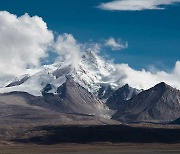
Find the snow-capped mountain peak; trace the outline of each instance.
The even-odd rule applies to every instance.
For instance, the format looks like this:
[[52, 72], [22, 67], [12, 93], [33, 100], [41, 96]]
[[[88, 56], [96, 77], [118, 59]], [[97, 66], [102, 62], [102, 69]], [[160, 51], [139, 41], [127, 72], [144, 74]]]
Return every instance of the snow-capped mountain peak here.
[[103, 86], [104, 87], [109, 87], [109, 86], [113, 89], [118, 89], [121, 85], [118, 84], [118, 79], [112, 77], [114, 72], [115, 74], [116, 70], [116, 69], [113, 64], [107, 62], [102, 58], [95, 52], [88, 50], [87, 52], [83, 52], [78, 64], [78, 67], [72, 67], [74, 66], [70, 62], [62, 61], [49, 65], [45, 65], [35, 71], [33, 69], [31, 70], [28, 76], [27, 74], [19, 77], [16, 77], [10, 80], [4, 85], [2, 85], [0, 89], [0, 93], [6, 93], [14, 91], [20, 91], [27, 92], [33, 95], [38, 96], [42, 95], [42, 89], [46, 87], [46, 85], [51, 84], [53, 88], [49, 92], [53, 93], [57, 93], [57, 88], [63, 84], [66, 80], [66, 76], [71, 76], [74, 80], [76, 82], [89, 91], [98, 96], [99, 89]]

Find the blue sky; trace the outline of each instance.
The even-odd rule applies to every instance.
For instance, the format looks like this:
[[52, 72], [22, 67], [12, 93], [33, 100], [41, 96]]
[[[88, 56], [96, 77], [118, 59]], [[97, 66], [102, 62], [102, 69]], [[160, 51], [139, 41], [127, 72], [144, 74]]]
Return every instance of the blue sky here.
[[48, 24], [48, 28], [60, 34], [63, 33], [71, 33], [80, 42], [85, 42], [92, 40], [95, 42], [101, 41], [110, 38], [108, 37], [120, 38], [123, 40], [128, 42], [128, 48], [120, 51], [113, 51], [109, 49], [105, 49], [100, 53], [103, 55], [107, 55], [112, 58], [114, 58], [116, 63], [128, 63], [132, 67], [136, 69], [147, 68], [151, 65], [153, 65], [160, 69], [169, 70], [174, 67], [175, 62], [180, 59], [180, 4], [166, 6], [166, 9], [160, 10], [124, 11], [114, 11], [102, 10], [96, 7], [100, 4], [108, 2], [111, 0], [45, 0], [47, 1], [39, 0], [0, 0], [0, 10], [5, 10], [10, 12], [19, 16], [27, 13], [32, 16], [37, 15], [43, 18], [43, 20]]

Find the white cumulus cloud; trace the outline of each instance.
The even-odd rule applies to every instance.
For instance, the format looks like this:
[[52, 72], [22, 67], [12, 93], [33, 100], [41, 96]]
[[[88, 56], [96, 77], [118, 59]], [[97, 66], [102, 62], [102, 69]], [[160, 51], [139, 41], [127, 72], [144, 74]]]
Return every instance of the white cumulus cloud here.
[[81, 44], [77, 43], [76, 39], [74, 38], [72, 34], [68, 34], [66, 33], [62, 35], [59, 35], [56, 42], [55, 43], [55, 50], [59, 55], [58, 59], [56, 60], [67, 61], [65, 62], [69, 61], [70, 64], [74, 66], [72, 67], [77, 67], [78, 63], [80, 59], [81, 53]]
[[107, 10], [123, 11], [128, 10], [132, 11], [139, 10], [139, 11], [142, 10], [146, 10], [161, 9], [165, 9], [165, 5], [171, 5], [175, 3], [179, 3], [180, 1], [180, 0], [115, 0], [110, 2], [104, 3], [102, 3], [98, 6], [100, 9]]
[[27, 13], [22, 16], [18, 17], [17, 16], [5, 11], [0, 11], [0, 68], [1, 76], [3, 75], [1, 74], [10, 75], [18, 75], [24, 73], [24, 71], [28, 68], [34, 67], [38, 67], [40, 64], [41, 57], [42, 58], [46, 57], [47, 53], [48, 46], [50, 45], [53, 40], [53, 36], [52, 32], [48, 30], [47, 26], [43, 19], [37, 16], [30, 17]]
[[112, 37], [111, 37], [105, 42], [105, 46], [107, 46], [111, 48], [113, 50], [119, 50], [124, 49], [128, 47], [128, 43], [126, 41], [125, 43], [120, 40], [122, 39], [118, 39], [117, 41]]

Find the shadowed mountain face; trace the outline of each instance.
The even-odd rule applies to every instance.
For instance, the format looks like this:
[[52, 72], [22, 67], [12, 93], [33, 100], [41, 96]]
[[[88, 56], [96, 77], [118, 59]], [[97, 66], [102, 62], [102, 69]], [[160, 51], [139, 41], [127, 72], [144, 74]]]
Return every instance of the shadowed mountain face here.
[[75, 82], [71, 79], [67, 79], [67, 80], [63, 85], [58, 88], [57, 92], [59, 97], [63, 103], [63, 105], [70, 109], [70, 112], [75, 113], [80, 113], [99, 116], [110, 118], [112, 114], [112, 111], [109, 110], [107, 106], [103, 103], [95, 96], [77, 83]]
[[125, 103], [124, 102], [115, 114], [114, 113], [113, 119], [126, 122], [149, 122], [160, 123], [164, 123], [175, 120], [176, 119], [180, 117], [180, 91], [169, 86], [164, 83], [161, 83], [148, 90], [142, 92], [138, 95], [134, 97], [130, 100]]
[[140, 93], [140, 91], [136, 89], [131, 87], [127, 84], [126, 85], [120, 88], [114, 92], [112, 94], [108, 99], [106, 102], [106, 104], [107, 104], [109, 108], [116, 110], [119, 108], [120, 108], [120, 106], [128, 100], [129, 100], [133, 97]]
[[108, 98], [112, 95], [115, 90], [110, 87], [112, 86], [108, 85], [100, 85], [100, 87], [98, 93], [98, 98], [103, 101], [106, 102]]

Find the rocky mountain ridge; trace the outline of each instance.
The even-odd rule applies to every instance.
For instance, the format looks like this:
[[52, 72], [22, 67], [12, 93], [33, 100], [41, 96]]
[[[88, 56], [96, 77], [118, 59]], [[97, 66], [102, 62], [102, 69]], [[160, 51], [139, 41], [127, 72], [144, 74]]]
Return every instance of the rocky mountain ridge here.
[[58, 62], [51, 65], [45, 65], [38, 69], [34, 70], [29, 70], [30, 73], [18, 77], [5, 79], [0, 82], [0, 93], [4, 95], [1, 104], [6, 104], [7, 101], [5, 96], [14, 92], [21, 97], [22, 93], [27, 93], [27, 97], [34, 103], [35, 102], [37, 106], [45, 108], [50, 108], [52, 112], [60, 112], [64, 114], [78, 114], [105, 118], [127, 123], [142, 122], [163, 123], [167, 123], [175, 120], [180, 117], [180, 94], [179, 90], [173, 88], [162, 82], [147, 90], [139, 90], [131, 87], [127, 84], [124, 85], [120, 82], [121, 78], [114, 66], [100, 58], [95, 52], [89, 51], [83, 53], [77, 67], [73, 67], [72, 64], [63, 62]]

